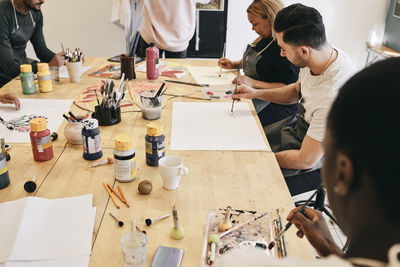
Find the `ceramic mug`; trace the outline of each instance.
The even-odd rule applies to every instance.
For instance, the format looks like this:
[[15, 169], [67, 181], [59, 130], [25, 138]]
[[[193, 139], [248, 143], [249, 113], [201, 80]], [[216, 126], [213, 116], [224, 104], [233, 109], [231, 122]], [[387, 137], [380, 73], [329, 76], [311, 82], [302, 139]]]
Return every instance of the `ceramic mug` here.
[[174, 156], [165, 156], [159, 160], [159, 164], [160, 174], [162, 178], [164, 187], [165, 188], [169, 190], [174, 190], [178, 188], [181, 176], [183, 176], [188, 175], [189, 171], [188, 170], [183, 164], [183, 162], [181, 158]]

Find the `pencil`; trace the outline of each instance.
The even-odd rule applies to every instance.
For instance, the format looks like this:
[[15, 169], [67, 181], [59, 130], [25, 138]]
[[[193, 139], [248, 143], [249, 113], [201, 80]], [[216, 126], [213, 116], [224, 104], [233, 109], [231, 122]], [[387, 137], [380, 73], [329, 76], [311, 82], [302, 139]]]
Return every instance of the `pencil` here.
[[119, 192], [120, 192], [122, 198], [123, 198], [125, 204], [129, 209], [130, 206], [127, 201], [126, 198], [125, 198], [123, 193], [119, 185], [118, 187], [117, 187]]
[[120, 209], [120, 207], [117, 203], [113, 196], [112, 196], [111, 192], [106, 184], [106, 183], [103, 182], [103, 184], [107, 191], [110, 197], [114, 203], [117, 208]]
[[121, 202], [125, 202], [124, 201], [120, 195], [108, 184], [106, 184], [109, 189], [110, 189], [112, 193], [114, 193]]

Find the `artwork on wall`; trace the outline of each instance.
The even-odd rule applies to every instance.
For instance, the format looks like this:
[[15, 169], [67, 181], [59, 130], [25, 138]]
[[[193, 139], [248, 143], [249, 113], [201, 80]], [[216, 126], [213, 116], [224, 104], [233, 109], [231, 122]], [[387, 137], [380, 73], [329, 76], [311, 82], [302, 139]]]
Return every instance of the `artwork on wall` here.
[[393, 16], [399, 18], [400, 18], [400, 0], [397, 0], [395, 1], [394, 12]]

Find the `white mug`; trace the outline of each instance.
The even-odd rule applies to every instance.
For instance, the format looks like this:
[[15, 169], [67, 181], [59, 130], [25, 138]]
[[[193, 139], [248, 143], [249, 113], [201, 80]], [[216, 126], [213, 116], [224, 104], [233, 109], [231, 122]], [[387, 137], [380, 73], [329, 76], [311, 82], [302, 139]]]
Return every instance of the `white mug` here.
[[182, 176], [188, 175], [189, 171], [187, 170], [189, 169], [184, 166], [183, 167], [183, 162], [181, 158], [174, 156], [165, 156], [159, 160], [159, 164], [160, 174], [162, 178], [164, 187], [165, 188], [169, 190], [174, 190], [178, 188], [181, 176], [184, 175]]

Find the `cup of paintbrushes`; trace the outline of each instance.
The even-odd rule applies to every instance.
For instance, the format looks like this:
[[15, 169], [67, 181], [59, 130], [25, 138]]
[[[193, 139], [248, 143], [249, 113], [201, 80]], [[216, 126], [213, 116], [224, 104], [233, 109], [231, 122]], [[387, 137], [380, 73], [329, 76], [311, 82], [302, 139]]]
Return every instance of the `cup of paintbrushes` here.
[[133, 80], [136, 79], [135, 68], [135, 57], [130, 57], [125, 54], [122, 54], [120, 58], [120, 62], [121, 76], [124, 72], [126, 78], [129, 80]]
[[162, 95], [157, 95], [157, 92], [154, 90], [145, 90], [140, 93], [141, 108], [142, 112], [142, 117], [147, 120], [156, 120], [160, 118], [161, 117], [162, 101]]
[[117, 124], [122, 121], [121, 120], [121, 111], [120, 107], [115, 108], [114, 106], [110, 107], [105, 107], [99, 106], [95, 106], [95, 110], [94, 117], [98, 120], [99, 124], [99, 126], [108, 126]]

